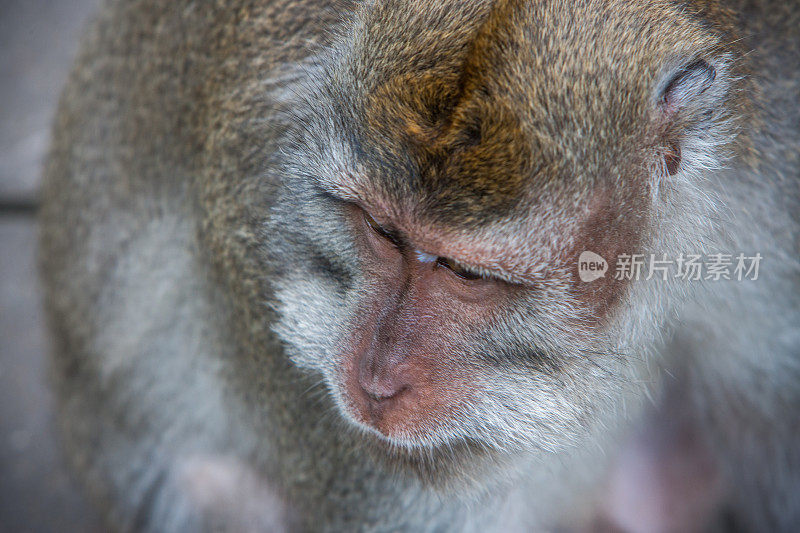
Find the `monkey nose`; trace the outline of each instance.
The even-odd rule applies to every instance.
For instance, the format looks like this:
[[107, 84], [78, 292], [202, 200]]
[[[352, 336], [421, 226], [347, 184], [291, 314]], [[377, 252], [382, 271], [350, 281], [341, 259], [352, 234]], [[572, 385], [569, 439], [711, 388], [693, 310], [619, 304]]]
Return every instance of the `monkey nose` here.
[[359, 376], [359, 384], [367, 397], [372, 401], [376, 403], [381, 403], [401, 395], [411, 387], [406, 381], [399, 377], [389, 376], [379, 376], [375, 375], [371, 372], [362, 370]]

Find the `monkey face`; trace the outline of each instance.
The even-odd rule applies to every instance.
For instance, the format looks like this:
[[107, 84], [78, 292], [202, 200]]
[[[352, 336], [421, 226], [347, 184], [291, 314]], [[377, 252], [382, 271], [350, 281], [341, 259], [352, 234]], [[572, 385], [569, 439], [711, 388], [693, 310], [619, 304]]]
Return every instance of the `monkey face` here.
[[[727, 88], [714, 74], [726, 70], [725, 58], [715, 52], [716, 38], [676, 11], [648, 13], [650, 25], [680, 24], [697, 48], [677, 57], [709, 57], [684, 64], [674, 58], [681, 43], [644, 39], [620, 29], [639, 24], [640, 12], [621, 2], [607, 13], [575, 10], [566, 19], [585, 18], [578, 27], [597, 28], [597, 34], [565, 32], [560, 22], [566, 17], [535, 4], [508, 4], [514, 13], [492, 12], [504, 20], [478, 25], [473, 12], [424, 13], [433, 20], [411, 19], [394, 33], [381, 30], [381, 42], [344, 42], [328, 56], [299, 93], [285, 168], [284, 190], [273, 217], [273, 255], [303, 259], [291, 271], [279, 265], [275, 286], [281, 320], [277, 328], [295, 364], [321, 372], [344, 418], [370, 435], [408, 450], [477, 442], [494, 449], [562, 449], [578, 442], [607, 421], [647, 373], [641, 352], [667, 311], [658, 282], [634, 292], [629, 280], [607, 276], [587, 284], [578, 277], [578, 256], [589, 250], [611, 261], [618, 256], [673, 248], [654, 231], [682, 201], [668, 180], [685, 179], [693, 164], [680, 158], [705, 148], [692, 140], [696, 130], [722, 129]], [[409, 27], [431, 28], [439, 23], [445, 44], [408, 42]], [[364, 24], [385, 24], [379, 11], [367, 15]]]
[[[366, 195], [348, 196], [343, 188], [320, 189], [305, 182], [288, 188], [274, 218], [282, 222], [273, 234], [281, 237], [273, 248], [304, 259], [283, 272], [275, 284], [281, 320], [277, 328], [295, 364], [321, 372], [344, 418], [373, 437], [407, 450], [442, 447], [473, 441], [495, 449], [512, 449], [527, 445], [554, 450], [571, 444], [603, 419], [600, 411], [617, 397], [636, 367], [620, 353], [619, 340], [608, 333], [613, 329], [612, 297], [625, 291], [611, 284], [604, 294], [579, 289], [574, 238], [565, 240], [569, 248], [539, 240], [532, 248], [515, 238], [519, 230], [493, 227], [466, 232], [442, 224], [433, 217], [415, 216], [421, 208], [397, 209]], [[586, 236], [585, 224], [575, 223], [567, 226]]]
[[[281, 317], [277, 330], [295, 364], [321, 373], [343, 417], [371, 437], [405, 450], [443, 448], [470, 442], [498, 450], [530, 448], [553, 450], [571, 446], [604, 420], [607, 406], [624, 398], [624, 389], [639, 370], [640, 359], [625, 358], [624, 337], [614, 335], [617, 326], [614, 301], [623, 297], [625, 284], [603, 279], [590, 289], [583, 288], [577, 274], [577, 258], [600, 220], [616, 230], [612, 239], [596, 239], [597, 251], [603, 254], [638, 242], [637, 217], [623, 218], [613, 204], [614, 194], [601, 194], [601, 185], [591, 191], [594, 199], [564, 218], [552, 214], [568, 212], [573, 193], [545, 195], [507, 216], [472, 225], [457, 218], [445, 221], [436, 206], [442, 191], [426, 196], [409, 191], [398, 194], [372, 176], [380, 176], [384, 165], [371, 165], [354, 155], [345, 141], [330, 135], [329, 151], [314, 162], [293, 161], [286, 172], [304, 171], [287, 183], [274, 214], [270, 249], [277, 260], [276, 305]], [[298, 258], [287, 266], [280, 258]], [[631, 235], [625, 243], [619, 235]]]

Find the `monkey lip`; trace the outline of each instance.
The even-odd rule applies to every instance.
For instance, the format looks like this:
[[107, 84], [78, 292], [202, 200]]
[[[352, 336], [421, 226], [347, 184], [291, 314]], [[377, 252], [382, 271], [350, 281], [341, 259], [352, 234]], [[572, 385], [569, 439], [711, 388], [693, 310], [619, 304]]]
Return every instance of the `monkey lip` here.
[[422, 428], [434, 426], [429, 418], [430, 414], [420, 409], [421, 405], [419, 391], [409, 385], [405, 385], [390, 393], [381, 393], [374, 388], [368, 392], [357, 383], [357, 379], [350, 378], [344, 382], [337, 393], [342, 401], [345, 418], [349, 419], [356, 426], [385, 443], [405, 447], [421, 447], [426, 440]]
[[393, 447], [399, 446], [405, 449], [426, 448], [441, 442], [447, 431], [442, 431], [452, 417], [456, 415], [460, 402], [454, 397], [430, 383], [422, 382], [406, 383], [387, 394], [380, 394], [380, 388], [363, 387], [357, 378], [352, 374], [341, 381], [337, 393], [346, 419], [378, 440]]

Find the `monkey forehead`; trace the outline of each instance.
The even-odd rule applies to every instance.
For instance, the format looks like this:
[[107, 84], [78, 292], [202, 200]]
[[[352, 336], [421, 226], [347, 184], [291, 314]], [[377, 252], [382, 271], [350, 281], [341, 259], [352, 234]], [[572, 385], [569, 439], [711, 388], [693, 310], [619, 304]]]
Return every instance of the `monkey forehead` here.
[[403, 8], [392, 2], [379, 2], [366, 9], [359, 20], [363, 30], [346, 57], [343, 71], [356, 80], [353, 106], [362, 156], [376, 169], [371, 175], [399, 195], [423, 197], [444, 218], [477, 225], [506, 216], [533, 197], [552, 191], [586, 186], [586, 182], [633, 166], [650, 139], [655, 86], [665, 63], [676, 56], [703, 54], [719, 44], [721, 31], [712, 31], [699, 17], [708, 6], [678, 9], [670, 2], [641, 3], [622, 1], [531, 2], [504, 0], [497, 2], [408, 2]]

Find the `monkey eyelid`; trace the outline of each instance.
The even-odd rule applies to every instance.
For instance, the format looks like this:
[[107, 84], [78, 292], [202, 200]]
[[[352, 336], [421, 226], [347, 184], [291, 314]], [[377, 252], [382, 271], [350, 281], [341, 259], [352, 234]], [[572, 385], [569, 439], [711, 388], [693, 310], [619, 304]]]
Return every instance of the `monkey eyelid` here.
[[479, 280], [488, 281], [501, 281], [500, 279], [494, 276], [484, 274], [481, 270], [474, 268], [452, 259], [441, 257], [436, 258], [436, 265], [450, 270], [453, 274], [462, 279], [468, 281], [475, 281]]
[[[468, 266], [456, 260], [445, 258], [418, 250], [413, 250], [417, 260], [423, 263], [434, 264], [445, 267], [452, 271], [458, 276], [464, 279], [500, 280], [495, 276], [486, 274], [484, 269], [479, 269]], [[452, 268], [457, 265], [457, 269]], [[467, 272], [469, 276], [465, 275]]]
[[365, 210], [361, 208], [365, 222], [373, 231], [382, 237], [392, 242], [396, 247], [400, 248], [404, 246], [404, 241], [397, 233], [382, 226]]

